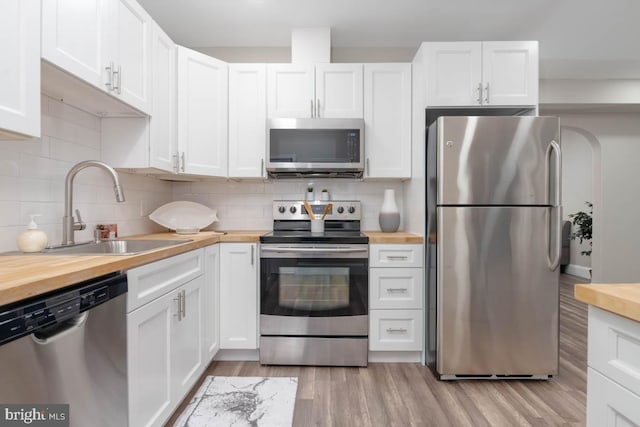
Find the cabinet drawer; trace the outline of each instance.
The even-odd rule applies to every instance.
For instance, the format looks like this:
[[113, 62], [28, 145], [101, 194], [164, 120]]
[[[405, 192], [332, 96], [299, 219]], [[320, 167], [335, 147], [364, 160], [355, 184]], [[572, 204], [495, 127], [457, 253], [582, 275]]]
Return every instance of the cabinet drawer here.
[[636, 426], [640, 425], [640, 397], [632, 392], [607, 378], [591, 368], [588, 368], [587, 401], [587, 427], [614, 426]]
[[424, 285], [423, 272], [423, 268], [371, 268], [369, 279], [369, 300], [371, 309], [422, 309], [423, 305], [423, 291]]
[[162, 295], [199, 276], [204, 273], [203, 262], [203, 250], [201, 249], [178, 255], [156, 262], [132, 269], [127, 272], [128, 282], [127, 312], [130, 312]]
[[374, 244], [370, 246], [370, 267], [423, 267], [423, 246], [420, 244]]
[[370, 322], [369, 339], [369, 349], [372, 351], [421, 351], [423, 339], [423, 310], [370, 310], [369, 315]]
[[589, 305], [588, 352], [588, 365], [636, 394], [640, 395], [640, 323]]

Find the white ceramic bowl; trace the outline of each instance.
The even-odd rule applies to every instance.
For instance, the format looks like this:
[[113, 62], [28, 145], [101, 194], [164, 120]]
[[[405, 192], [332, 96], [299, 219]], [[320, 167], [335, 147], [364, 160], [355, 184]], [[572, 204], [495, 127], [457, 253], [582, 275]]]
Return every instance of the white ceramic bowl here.
[[214, 222], [218, 221], [217, 215], [217, 211], [198, 203], [187, 201], [176, 201], [161, 206], [149, 215], [150, 219], [158, 224], [171, 230], [175, 230], [177, 234], [193, 234], [198, 233], [201, 229], [206, 227]]

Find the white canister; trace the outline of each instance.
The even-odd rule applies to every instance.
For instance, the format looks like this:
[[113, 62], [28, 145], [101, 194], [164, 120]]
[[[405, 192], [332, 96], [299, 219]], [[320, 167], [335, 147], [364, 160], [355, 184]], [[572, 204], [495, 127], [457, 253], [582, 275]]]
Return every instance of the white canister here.
[[324, 229], [325, 229], [324, 225], [325, 221], [322, 219], [315, 219], [311, 220], [311, 232], [314, 233], [324, 233]]
[[17, 237], [16, 243], [19, 250], [26, 253], [41, 252], [47, 245], [48, 241], [46, 233], [38, 228], [34, 218], [42, 215], [36, 214], [32, 214], [30, 217], [30, 222], [26, 230]]

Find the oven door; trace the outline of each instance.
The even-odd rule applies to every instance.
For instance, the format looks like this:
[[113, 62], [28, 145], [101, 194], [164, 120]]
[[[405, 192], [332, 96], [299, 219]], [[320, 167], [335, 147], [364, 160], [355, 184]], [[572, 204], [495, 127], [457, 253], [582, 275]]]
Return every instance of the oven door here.
[[261, 250], [261, 335], [367, 335], [368, 327], [368, 245], [262, 245]]

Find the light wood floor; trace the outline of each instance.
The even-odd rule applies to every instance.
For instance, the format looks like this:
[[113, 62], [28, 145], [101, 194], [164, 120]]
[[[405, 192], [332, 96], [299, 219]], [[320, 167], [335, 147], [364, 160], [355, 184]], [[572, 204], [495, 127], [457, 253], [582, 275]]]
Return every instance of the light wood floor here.
[[[419, 364], [373, 363], [366, 368], [294, 367], [260, 366], [258, 362], [212, 362], [205, 375], [224, 376], [297, 376], [299, 380], [293, 424], [297, 426], [441, 426], [585, 426], [587, 334], [587, 311], [585, 305], [573, 298], [573, 285], [585, 280], [562, 274], [560, 302], [560, 370], [558, 376], [548, 381], [470, 381], [440, 382], [435, 379], [429, 369]], [[167, 425], [171, 426], [200, 384], [198, 384], [176, 412]]]

